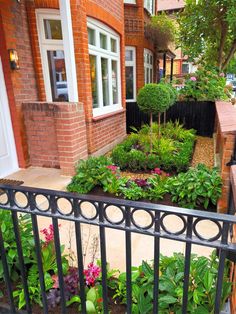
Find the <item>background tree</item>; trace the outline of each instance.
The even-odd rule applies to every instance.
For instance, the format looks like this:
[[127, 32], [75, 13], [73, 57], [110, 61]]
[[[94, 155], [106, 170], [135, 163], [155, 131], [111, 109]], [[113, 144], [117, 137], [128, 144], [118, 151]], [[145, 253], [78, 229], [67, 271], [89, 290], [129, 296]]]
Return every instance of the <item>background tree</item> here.
[[196, 58], [202, 59], [209, 64], [217, 66], [222, 70], [225, 70], [231, 59], [233, 58], [236, 51], [236, 0], [186, 0], [186, 5], [182, 13], [181, 12], [178, 19], [179, 25], [179, 44], [182, 48], [185, 55], [189, 56], [190, 60]]

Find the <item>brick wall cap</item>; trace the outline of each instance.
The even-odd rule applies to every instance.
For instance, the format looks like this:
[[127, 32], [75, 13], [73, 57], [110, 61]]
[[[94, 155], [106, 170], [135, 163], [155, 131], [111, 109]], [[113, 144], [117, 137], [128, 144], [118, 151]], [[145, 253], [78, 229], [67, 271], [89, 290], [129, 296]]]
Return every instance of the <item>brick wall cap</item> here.
[[236, 134], [236, 109], [232, 104], [231, 102], [216, 101], [216, 107], [217, 115], [221, 132], [224, 133], [229, 133]]
[[83, 110], [83, 105], [82, 103], [68, 102], [47, 102], [33, 101], [35, 102], [30, 102], [22, 103], [22, 110], [25, 111], [40, 111], [55, 112], [59, 112], [63, 107], [63, 111], [69, 111], [69, 108], [76, 106], [78, 110]]

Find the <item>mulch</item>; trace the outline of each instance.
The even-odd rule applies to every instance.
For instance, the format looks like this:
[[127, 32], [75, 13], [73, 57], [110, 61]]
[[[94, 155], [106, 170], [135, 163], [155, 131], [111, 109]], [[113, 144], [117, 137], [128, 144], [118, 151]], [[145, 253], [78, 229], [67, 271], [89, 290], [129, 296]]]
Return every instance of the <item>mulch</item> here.
[[192, 160], [191, 166], [194, 167], [199, 163], [202, 163], [211, 168], [214, 167], [214, 142], [213, 138], [197, 136], [196, 145], [195, 143], [195, 148]]

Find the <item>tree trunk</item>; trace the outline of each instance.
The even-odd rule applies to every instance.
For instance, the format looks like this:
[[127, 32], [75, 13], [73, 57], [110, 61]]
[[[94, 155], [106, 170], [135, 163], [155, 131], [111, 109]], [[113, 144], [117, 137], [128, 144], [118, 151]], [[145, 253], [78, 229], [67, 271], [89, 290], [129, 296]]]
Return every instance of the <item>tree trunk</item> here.
[[226, 39], [228, 32], [228, 26], [227, 22], [223, 21], [222, 20], [221, 27], [221, 35], [219, 47], [218, 56], [218, 65], [220, 70], [222, 69], [223, 57], [223, 53], [226, 40]]
[[160, 141], [161, 133], [161, 129], [160, 131], [161, 123], [161, 114], [159, 111], [158, 116], [158, 138]]
[[230, 50], [222, 66], [222, 70], [225, 70], [228, 64], [234, 55], [236, 51], [236, 37], [233, 42]]
[[152, 140], [152, 129], [153, 119], [153, 115], [154, 114], [150, 113], [150, 153], [152, 153], [152, 147], [153, 149]]

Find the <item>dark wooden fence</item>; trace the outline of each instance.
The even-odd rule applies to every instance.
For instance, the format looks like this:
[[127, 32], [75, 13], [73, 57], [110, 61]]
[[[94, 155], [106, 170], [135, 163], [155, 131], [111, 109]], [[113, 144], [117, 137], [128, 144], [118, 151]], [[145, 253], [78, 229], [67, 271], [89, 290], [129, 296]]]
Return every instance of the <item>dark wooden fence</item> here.
[[[174, 121], [178, 120], [184, 127], [188, 129], [192, 128], [196, 130], [198, 135], [203, 136], [207, 136], [211, 137], [214, 131], [215, 119], [216, 111], [214, 102], [176, 102], [167, 112], [167, 121]], [[139, 110], [137, 103], [126, 103], [127, 111], [126, 115], [127, 121], [127, 132], [130, 133], [132, 125], [133, 127], [140, 128], [142, 124], [149, 123], [149, 116]]]

